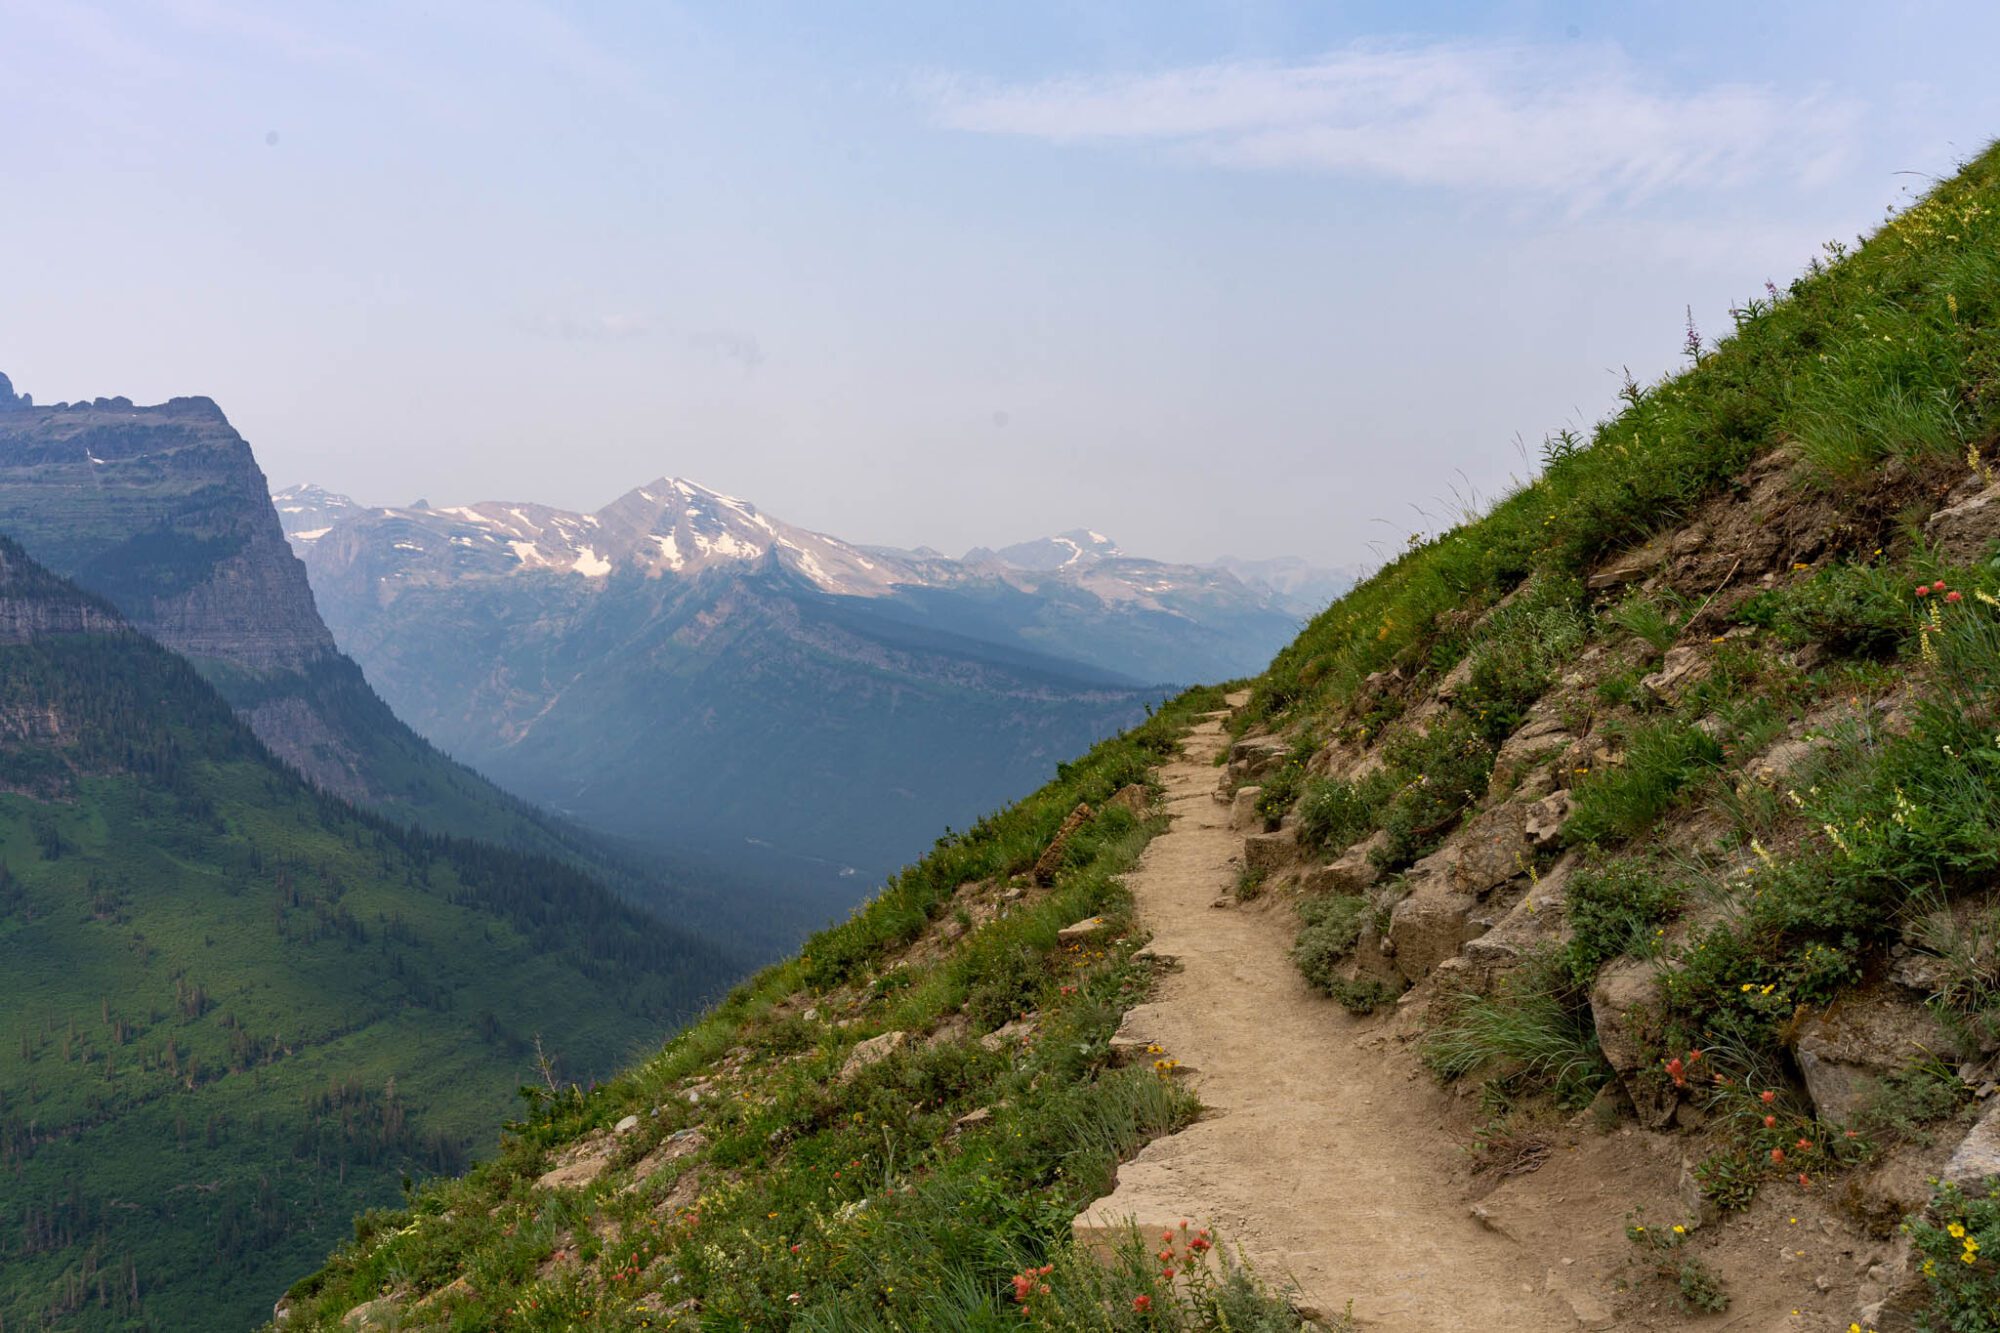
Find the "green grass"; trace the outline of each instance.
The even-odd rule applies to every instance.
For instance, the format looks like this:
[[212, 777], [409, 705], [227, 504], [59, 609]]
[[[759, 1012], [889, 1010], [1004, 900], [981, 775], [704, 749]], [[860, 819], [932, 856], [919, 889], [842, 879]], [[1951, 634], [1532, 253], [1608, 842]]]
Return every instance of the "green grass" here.
[[[574, 1078], [609, 1074], [695, 1009], [728, 977], [726, 961], [627, 907], [562, 864], [407, 831], [318, 795], [273, 761], [188, 665], [132, 633], [0, 644], [0, 709], [59, 715], [68, 744], [11, 736], [0, 743], [0, 971], [7, 979], [0, 1029], [0, 1318], [9, 1327], [122, 1328], [248, 1325], [347, 1228], [353, 1212], [397, 1199], [403, 1178], [463, 1170], [532, 1069], [537, 1034]], [[23, 581], [12, 550], [0, 550], [0, 598], [87, 605], [68, 585]]]
[[[294, 1328], [336, 1327], [340, 1313], [387, 1290], [418, 1294], [467, 1273], [475, 1293], [454, 1308], [452, 1328], [485, 1328], [646, 1327], [639, 1297], [699, 1298], [704, 1328], [991, 1329], [1022, 1326], [1011, 1277], [1050, 1264], [1030, 1305], [1064, 1327], [1062, 1310], [1119, 1328], [1294, 1329], [1298, 1322], [1246, 1277], [1226, 1277], [1204, 1292], [1179, 1296], [1145, 1263], [1083, 1264], [1067, 1243], [1071, 1216], [1109, 1186], [1113, 1164], [1194, 1116], [1194, 1099], [1149, 1067], [1115, 1068], [1107, 1044], [1125, 1007], [1145, 993], [1148, 973], [1131, 960], [1130, 901], [1118, 880], [1154, 830], [1109, 813], [1078, 832], [1055, 886], [978, 927], [933, 961], [900, 966], [901, 952], [935, 923], [956, 920], [958, 886], [1025, 872], [1079, 801], [1095, 805], [1169, 754], [1192, 715], [1219, 703], [1215, 691], [1193, 691], [1128, 735], [1103, 743], [1032, 797], [942, 842], [845, 923], [813, 938], [799, 958], [761, 973], [653, 1057], [596, 1091], [537, 1096], [495, 1161], [416, 1195], [409, 1209], [367, 1218], [355, 1242], [294, 1290]], [[618, 1194], [618, 1177], [575, 1197], [530, 1190], [546, 1149], [630, 1113], [645, 1118], [624, 1163], [678, 1129], [699, 1126], [711, 1144], [699, 1162], [709, 1184], [689, 1214], [659, 1213], [651, 1193]], [[848, 1081], [836, 1078], [855, 1042], [885, 1032], [925, 1033], [970, 1017], [962, 1038], [914, 1043]], [[1123, 933], [1105, 945], [1059, 946], [1057, 930], [1089, 915], [1106, 915]], [[1040, 1028], [1027, 1045], [988, 1051], [972, 1036], [1030, 1013]], [[571, 1270], [542, 1277], [536, 1271], [567, 1233], [581, 1258]], [[709, 1078], [717, 1096], [692, 1105], [682, 1093], [692, 1079]], [[955, 1131], [956, 1120], [985, 1107], [986, 1123]], [[1142, 1296], [1156, 1306], [1149, 1323], [1132, 1304]], [[851, 1026], [831, 1026], [831, 1013], [851, 1013]], [[716, 1068], [734, 1052], [734, 1073]]]

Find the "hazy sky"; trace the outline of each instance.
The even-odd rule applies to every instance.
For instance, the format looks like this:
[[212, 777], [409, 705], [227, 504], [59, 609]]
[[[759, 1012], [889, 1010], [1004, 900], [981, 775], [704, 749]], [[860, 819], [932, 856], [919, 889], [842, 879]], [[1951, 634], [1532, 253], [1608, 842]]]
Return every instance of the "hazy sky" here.
[[2000, 136], [2000, 6], [1841, 3], [1115, 4], [562, 4], [517, 0], [252, 5], [235, 0], [86, 5], [0, 0], [0, 368], [39, 400], [208, 393], [251, 440], [275, 485], [310, 479], [373, 502], [529, 499], [591, 509], [655, 475], [681, 474], [849, 539], [960, 550], [1083, 525], [1161, 557], [1297, 554], [1343, 564], [1442, 520], [1457, 496], [1494, 494], [1549, 429], [1594, 420], [1613, 402], [1621, 365], [1648, 379], [1678, 360], [1687, 305], [1711, 336], [1734, 301], [1795, 273], [1824, 240], [1870, 227], [1905, 190]]

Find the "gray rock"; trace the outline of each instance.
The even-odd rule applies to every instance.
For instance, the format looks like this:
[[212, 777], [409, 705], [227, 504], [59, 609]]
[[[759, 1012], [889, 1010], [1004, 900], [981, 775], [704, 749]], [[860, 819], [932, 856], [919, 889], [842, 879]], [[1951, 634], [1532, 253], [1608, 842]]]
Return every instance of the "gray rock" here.
[[1924, 531], [1927, 541], [1951, 561], [1966, 562], [1982, 556], [2000, 539], [2000, 484], [1996, 484], [1961, 502], [1936, 512], [1926, 522]]
[[1262, 791], [1261, 786], [1251, 785], [1238, 788], [1230, 800], [1229, 826], [1232, 830], [1246, 832], [1263, 829], [1266, 822], [1255, 806]]
[[1988, 1178], [2000, 1176], [2000, 1098], [1995, 1098], [1987, 1107], [1966, 1137], [1947, 1161], [1939, 1177], [1941, 1181], [1963, 1187], [1974, 1187]]
[[1421, 980], [1443, 962], [1456, 957], [1468, 938], [1468, 921], [1478, 900], [1455, 891], [1433, 880], [1421, 885], [1394, 907], [1387, 936], [1397, 967], [1405, 979], [1413, 983]]
[[1707, 675], [1710, 665], [1704, 651], [1700, 647], [1689, 645], [1669, 649], [1665, 655], [1660, 670], [1643, 678], [1642, 685], [1659, 699], [1670, 704], [1677, 703], [1688, 688]]
[[884, 1060], [909, 1043], [909, 1034], [902, 1031], [891, 1031], [858, 1043], [853, 1047], [838, 1076], [839, 1081], [848, 1081], [867, 1068]]
[[1671, 1121], [1678, 1098], [1676, 1090], [1665, 1079], [1656, 1075], [1648, 1057], [1647, 1031], [1659, 1012], [1663, 993], [1659, 965], [1649, 960], [1617, 959], [1602, 967], [1593, 985], [1590, 999], [1600, 1048], [1631, 1099], [1640, 1120], [1647, 1128], [1660, 1129]]
[[1335, 893], [1360, 895], [1380, 882], [1382, 872], [1374, 862], [1374, 853], [1388, 844], [1387, 831], [1378, 831], [1367, 839], [1354, 845], [1330, 863], [1305, 870], [1300, 879], [1300, 890], [1309, 893]]
[[1285, 829], [1279, 831], [1248, 835], [1244, 841], [1244, 862], [1251, 870], [1267, 874], [1292, 864], [1297, 858], [1298, 852], [1296, 835], [1293, 830]]
[[1875, 1094], [1882, 1077], [1927, 1054], [1948, 1049], [1948, 1038], [1936, 1022], [1920, 1007], [1889, 991], [1875, 990], [1845, 997], [1826, 1010], [1812, 1013], [1797, 1024], [1793, 1050], [1819, 1118], [1837, 1124], [1848, 1124]]

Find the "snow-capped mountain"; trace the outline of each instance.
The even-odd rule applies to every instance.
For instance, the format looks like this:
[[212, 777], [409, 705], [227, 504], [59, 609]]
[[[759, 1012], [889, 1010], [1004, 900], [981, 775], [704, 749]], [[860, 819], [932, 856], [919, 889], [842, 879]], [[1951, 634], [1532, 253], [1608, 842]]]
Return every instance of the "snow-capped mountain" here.
[[664, 840], [709, 857], [768, 846], [876, 874], [923, 849], [942, 825], [959, 826], [1043, 781], [1052, 763], [1131, 721], [1169, 685], [1255, 672], [1295, 632], [1300, 616], [1285, 600], [1220, 570], [1129, 557], [1103, 534], [1080, 531], [953, 560], [935, 551], [864, 546], [780, 521], [746, 501], [670, 476], [635, 489], [590, 514], [525, 501], [371, 507], [315, 487], [294, 487], [273, 497], [327, 624], [401, 716], [436, 743], [522, 795], [630, 837]]

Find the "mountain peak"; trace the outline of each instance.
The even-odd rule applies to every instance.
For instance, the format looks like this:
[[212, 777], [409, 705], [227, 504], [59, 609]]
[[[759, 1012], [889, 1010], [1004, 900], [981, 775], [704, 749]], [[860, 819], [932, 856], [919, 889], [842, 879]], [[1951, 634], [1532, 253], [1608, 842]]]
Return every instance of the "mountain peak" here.
[[1000, 562], [1017, 568], [1041, 571], [1054, 570], [1121, 556], [1123, 552], [1111, 538], [1093, 530], [1080, 528], [1002, 548], [993, 554]]

